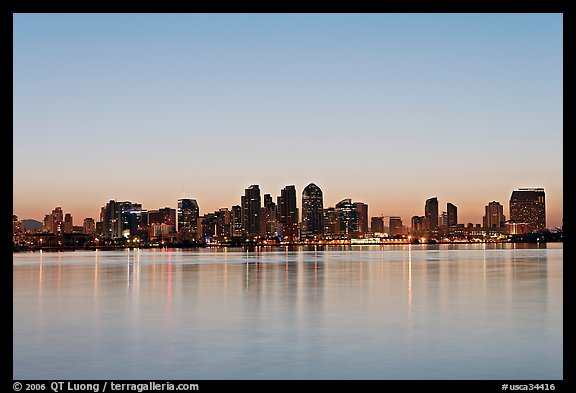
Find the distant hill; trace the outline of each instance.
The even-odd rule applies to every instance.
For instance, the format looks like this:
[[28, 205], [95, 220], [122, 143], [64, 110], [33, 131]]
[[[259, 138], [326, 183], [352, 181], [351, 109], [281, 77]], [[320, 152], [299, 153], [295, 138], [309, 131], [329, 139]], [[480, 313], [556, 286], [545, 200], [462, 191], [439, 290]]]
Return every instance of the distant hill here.
[[24, 230], [39, 231], [42, 229], [42, 222], [32, 219], [23, 219], [22, 221], [21, 219], [22, 225]]

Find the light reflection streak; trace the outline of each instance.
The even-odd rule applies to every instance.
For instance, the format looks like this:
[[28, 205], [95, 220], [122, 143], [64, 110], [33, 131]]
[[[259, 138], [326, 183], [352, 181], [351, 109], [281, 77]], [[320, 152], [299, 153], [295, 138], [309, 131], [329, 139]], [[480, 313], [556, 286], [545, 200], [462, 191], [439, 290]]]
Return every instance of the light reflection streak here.
[[412, 311], [413, 313], [412, 304], [413, 299], [412, 286], [412, 265], [411, 244], [408, 247], [408, 336], [411, 340], [413, 332], [413, 326]]

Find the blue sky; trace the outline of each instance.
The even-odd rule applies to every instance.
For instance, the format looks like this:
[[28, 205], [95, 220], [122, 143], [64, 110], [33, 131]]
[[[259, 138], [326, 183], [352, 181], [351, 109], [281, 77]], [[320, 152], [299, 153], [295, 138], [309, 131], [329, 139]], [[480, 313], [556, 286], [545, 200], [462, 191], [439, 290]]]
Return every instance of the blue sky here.
[[311, 181], [324, 190], [326, 207], [348, 197], [369, 204], [369, 215], [401, 215], [406, 225], [412, 215], [423, 215], [424, 200], [437, 195], [442, 207], [450, 201], [459, 207], [460, 222], [481, 223], [484, 206], [494, 199], [506, 207], [513, 188], [538, 186], [546, 189], [549, 227], [561, 225], [562, 210], [563, 82], [563, 23], [561, 14], [343, 14], [14, 14], [14, 88], [13, 92], [14, 212], [22, 218], [40, 219], [57, 205], [72, 213], [77, 224], [86, 216], [96, 217], [108, 199], [133, 200], [150, 209], [173, 206], [182, 195], [198, 199], [202, 213], [237, 204], [244, 189], [252, 183], [276, 197], [285, 185], [295, 184], [298, 194]]

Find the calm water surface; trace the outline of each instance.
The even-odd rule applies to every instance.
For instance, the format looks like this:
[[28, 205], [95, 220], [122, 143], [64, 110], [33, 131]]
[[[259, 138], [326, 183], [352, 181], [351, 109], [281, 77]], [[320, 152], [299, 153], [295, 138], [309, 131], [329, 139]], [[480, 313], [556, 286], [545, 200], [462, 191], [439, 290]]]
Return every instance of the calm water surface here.
[[542, 245], [473, 245], [367, 246], [252, 250], [232, 249], [159, 249], [111, 251], [41, 252], [13, 254], [13, 375], [15, 379], [563, 379], [563, 244]]

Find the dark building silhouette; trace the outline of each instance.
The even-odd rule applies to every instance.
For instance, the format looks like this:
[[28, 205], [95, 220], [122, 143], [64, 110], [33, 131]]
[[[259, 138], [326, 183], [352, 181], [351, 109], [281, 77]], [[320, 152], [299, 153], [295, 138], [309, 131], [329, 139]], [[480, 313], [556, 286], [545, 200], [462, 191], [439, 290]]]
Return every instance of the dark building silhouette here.
[[178, 227], [177, 230], [181, 239], [191, 240], [195, 238], [197, 220], [199, 216], [199, 205], [195, 199], [181, 198], [183, 199], [178, 199], [177, 222]]
[[439, 219], [438, 211], [439, 213], [438, 206], [438, 201], [436, 197], [432, 197], [434, 198], [427, 199], [425, 205], [425, 216], [428, 220], [429, 224], [428, 230], [433, 231], [437, 230], [439, 225], [438, 224], [438, 217]]
[[242, 202], [242, 220], [243, 230], [246, 236], [253, 238], [261, 235], [260, 226], [261, 202], [260, 190], [258, 185], [252, 185], [245, 189], [245, 195], [241, 198]]
[[120, 238], [122, 235], [123, 222], [122, 217], [122, 203], [114, 200], [110, 200], [101, 210], [101, 214], [100, 221], [102, 222], [103, 232], [103, 236], [107, 239], [111, 239]]
[[340, 228], [340, 222], [338, 212], [336, 208], [332, 207], [324, 208], [323, 215], [324, 228], [323, 231], [324, 237], [333, 238], [341, 233]]
[[278, 232], [278, 212], [277, 205], [273, 201], [273, 199], [270, 194], [264, 194], [264, 211], [263, 209], [264, 219], [260, 222], [264, 223], [265, 235], [269, 237], [277, 236]]
[[232, 231], [232, 236], [235, 237], [242, 237], [243, 232], [242, 221], [242, 207], [239, 205], [234, 205], [231, 209]]
[[485, 208], [485, 214], [483, 217], [483, 227], [488, 228], [498, 228], [505, 227], [505, 217], [503, 213], [503, 205], [495, 201], [491, 201]]
[[378, 233], [383, 233], [384, 231], [384, 221], [383, 217], [371, 217], [371, 226], [370, 228], [371, 232]]
[[320, 188], [313, 183], [311, 183], [305, 187], [302, 193], [302, 229], [301, 234], [302, 238], [312, 238], [315, 236], [322, 236], [324, 231], [324, 219], [323, 198], [323, 194]]
[[357, 211], [356, 206], [352, 203], [351, 199], [344, 199], [335, 205], [339, 222], [339, 233], [348, 237], [352, 234], [358, 231], [358, 222]]
[[362, 202], [355, 202], [354, 205], [356, 209], [356, 213], [358, 225], [358, 227], [357, 231], [360, 233], [364, 233], [368, 232], [368, 205]]
[[389, 220], [390, 236], [395, 236], [402, 235], [403, 233], [403, 226], [401, 218], [396, 216], [392, 216]]
[[458, 223], [457, 212], [457, 207], [451, 203], [447, 203], [447, 228], [455, 227]]
[[292, 241], [298, 238], [298, 213], [296, 197], [296, 190], [294, 185], [289, 185], [281, 190], [281, 195], [277, 197], [278, 211], [278, 222], [280, 226], [280, 234], [282, 237], [283, 241]]
[[526, 223], [528, 232], [537, 232], [546, 229], [545, 193], [543, 188], [522, 188], [520, 189], [513, 190], [510, 200], [510, 221], [513, 223]]

